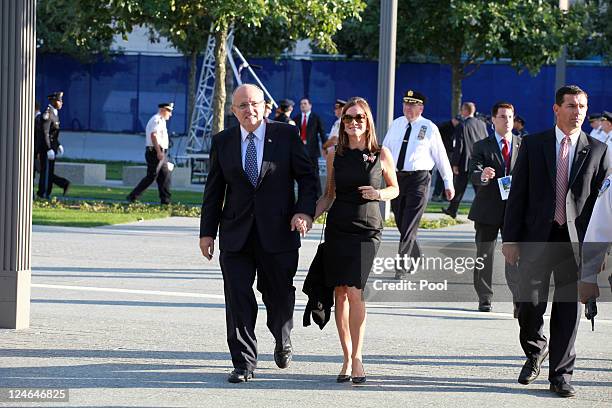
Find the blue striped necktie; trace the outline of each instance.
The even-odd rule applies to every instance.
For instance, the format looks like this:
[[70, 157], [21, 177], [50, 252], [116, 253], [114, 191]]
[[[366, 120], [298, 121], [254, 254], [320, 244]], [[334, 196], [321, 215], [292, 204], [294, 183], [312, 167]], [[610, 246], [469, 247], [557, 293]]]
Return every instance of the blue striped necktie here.
[[257, 153], [254, 141], [254, 134], [252, 133], [247, 134], [248, 143], [246, 151], [245, 164], [245, 171], [249, 180], [254, 187], [256, 186], [258, 178]]

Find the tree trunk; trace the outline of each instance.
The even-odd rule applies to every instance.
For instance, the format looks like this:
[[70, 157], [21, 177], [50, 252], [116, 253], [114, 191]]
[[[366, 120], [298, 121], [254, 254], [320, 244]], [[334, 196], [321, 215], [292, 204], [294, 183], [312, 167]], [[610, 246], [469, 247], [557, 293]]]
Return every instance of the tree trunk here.
[[[233, 70], [229, 67], [226, 71], [226, 95], [231, 95], [237, 84], [235, 83]], [[225, 102], [224, 111], [226, 112], [226, 116], [229, 115], [234, 115], [231, 111], [231, 98], [227, 97]], [[228, 54], [232, 52], [232, 50], [228, 50]]]
[[451, 86], [452, 92], [451, 109], [452, 117], [455, 117], [460, 111], [462, 100], [462, 80], [463, 76], [460, 59], [455, 61], [451, 65], [452, 73]]
[[215, 81], [213, 105], [213, 111], [212, 134], [215, 134], [223, 130], [224, 126], [224, 107], [226, 99], [226, 92], [225, 85], [226, 73], [227, 53], [226, 44], [228, 33], [228, 24], [220, 23], [218, 29], [215, 33]]
[[189, 65], [189, 71], [188, 94], [188, 107], [187, 105], [188, 123], [190, 127], [191, 125], [195, 102], [197, 87], [196, 77], [197, 75], [197, 62], [198, 52], [193, 50], [189, 56], [190, 60]]

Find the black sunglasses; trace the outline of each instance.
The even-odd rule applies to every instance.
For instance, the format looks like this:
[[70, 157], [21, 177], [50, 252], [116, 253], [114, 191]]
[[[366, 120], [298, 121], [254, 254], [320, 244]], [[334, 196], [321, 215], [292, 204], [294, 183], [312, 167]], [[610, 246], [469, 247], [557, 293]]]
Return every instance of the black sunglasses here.
[[354, 116], [347, 114], [346, 114], [342, 116], [342, 120], [345, 124], [349, 124], [353, 122], [354, 119], [357, 123], [361, 123], [365, 121], [367, 117], [365, 114], [358, 114]]

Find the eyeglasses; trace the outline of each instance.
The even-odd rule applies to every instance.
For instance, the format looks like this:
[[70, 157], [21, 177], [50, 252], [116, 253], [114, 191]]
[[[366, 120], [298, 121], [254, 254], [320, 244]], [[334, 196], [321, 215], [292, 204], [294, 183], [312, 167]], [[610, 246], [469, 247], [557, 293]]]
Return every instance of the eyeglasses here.
[[237, 108], [244, 111], [245, 110], [246, 110], [250, 107], [256, 108], [256, 107], [260, 105], [265, 101], [259, 101], [255, 102], [248, 102], [242, 103], [239, 105], [237, 105]]
[[354, 116], [347, 114], [346, 114], [342, 116], [342, 120], [345, 124], [349, 124], [353, 122], [354, 119], [357, 123], [361, 123], [365, 121], [367, 117], [365, 114], [358, 114]]

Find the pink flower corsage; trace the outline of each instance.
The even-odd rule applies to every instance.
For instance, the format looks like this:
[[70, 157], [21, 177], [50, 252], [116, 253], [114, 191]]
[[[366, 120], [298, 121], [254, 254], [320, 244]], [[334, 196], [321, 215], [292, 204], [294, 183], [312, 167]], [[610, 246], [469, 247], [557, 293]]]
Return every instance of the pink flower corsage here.
[[363, 158], [364, 162], [369, 162], [373, 163], [376, 160], [376, 156], [372, 154], [368, 155], [367, 154], [363, 154]]

